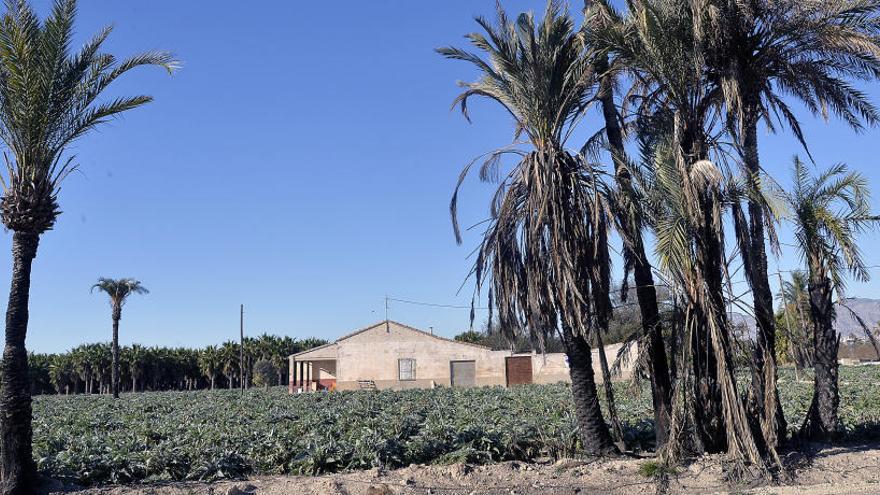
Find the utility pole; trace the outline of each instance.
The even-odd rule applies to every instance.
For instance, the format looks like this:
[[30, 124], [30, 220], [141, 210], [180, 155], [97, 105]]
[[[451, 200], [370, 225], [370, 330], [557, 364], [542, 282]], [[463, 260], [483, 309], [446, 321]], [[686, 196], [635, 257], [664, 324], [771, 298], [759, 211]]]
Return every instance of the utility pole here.
[[244, 345], [243, 341], [244, 335], [243, 323], [244, 311], [244, 306], [245, 305], [241, 304], [240, 309], [240, 384], [242, 395], [243, 395], [245, 386], [244, 377], [245, 372], [244, 365]]
[[386, 329], [386, 333], [390, 333], [390, 327], [388, 318], [389, 302], [389, 298], [387, 294], [385, 296], [385, 317]]

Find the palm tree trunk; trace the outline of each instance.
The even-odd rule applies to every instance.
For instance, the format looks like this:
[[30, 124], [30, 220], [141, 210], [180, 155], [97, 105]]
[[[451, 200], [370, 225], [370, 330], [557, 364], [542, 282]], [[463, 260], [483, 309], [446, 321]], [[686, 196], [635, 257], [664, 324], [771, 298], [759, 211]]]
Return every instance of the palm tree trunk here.
[[30, 493], [36, 483], [36, 469], [32, 453], [32, 407], [28, 379], [28, 360], [25, 342], [29, 315], [28, 310], [32, 261], [36, 255], [40, 236], [34, 233], [14, 232], [12, 247], [13, 266], [6, 320], [5, 345], [2, 363], [2, 381], [0, 385], [0, 477], [0, 492], [4, 495], [14, 495]]
[[[785, 440], [787, 425], [778, 396], [777, 377], [777, 366], [775, 354], [776, 334], [772, 295], [770, 287], [765, 246], [764, 211], [761, 205], [753, 198], [748, 201], [749, 221], [749, 253], [744, 259], [753, 296], [753, 302], [758, 332], [754, 358], [756, 364], [752, 382], [752, 389], [762, 431], [769, 447], [775, 447]], [[753, 119], [746, 126], [744, 138], [744, 165], [749, 174], [748, 182], [750, 190], [757, 192], [759, 188], [758, 179], [760, 168], [758, 153], [757, 120]]]
[[597, 347], [600, 360], [600, 365], [603, 377], [603, 384], [605, 393], [608, 412], [614, 439], [619, 442], [625, 442], [623, 431], [617, 412], [615, 399], [609, 366], [602, 339], [601, 332], [597, 332]]
[[[697, 334], [692, 341], [694, 383], [695, 387], [697, 428], [707, 452], [714, 453], [725, 451], [727, 444], [722, 402], [722, 388], [719, 382], [717, 353], [722, 352], [726, 345], [727, 327], [723, 290], [723, 273], [721, 264], [723, 247], [714, 226], [712, 198], [702, 194], [699, 199], [702, 218], [697, 246], [698, 265], [701, 269], [707, 288], [707, 301], [703, 302], [709, 306], [701, 312]], [[725, 340], [721, 346], [713, 345], [711, 337], [712, 325], [718, 325], [723, 331]], [[713, 323], [710, 311], [714, 311], [718, 321]]]
[[602, 375], [608, 414], [612, 429], [614, 439], [620, 442], [624, 441], [623, 431], [618, 418], [609, 368], [602, 337], [602, 333], [608, 331], [612, 310], [610, 296], [610, 257], [608, 248], [607, 227], [605, 214], [599, 214], [594, 236], [595, 240], [591, 255], [593, 267], [590, 271], [592, 297], [595, 308], [595, 318], [597, 323], [596, 334], [596, 341]]
[[111, 379], [112, 391], [114, 399], [118, 399], [120, 391], [119, 381], [120, 377], [119, 362], [119, 347], [118, 343], [119, 329], [119, 322], [121, 318], [121, 308], [114, 307], [113, 312], [112, 349], [111, 347], [112, 357], [112, 370]]
[[837, 437], [841, 426], [838, 414], [839, 399], [838, 378], [838, 359], [839, 337], [833, 326], [833, 307], [830, 281], [818, 270], [811, 269], [810, 294], [810, 303], [815, 335], [814, 364], [815, 373], [814, 392], [812, 403], [802, 428], [802, 433], [809, 438], [831, 441]]
[[580, 335], [574, 335], [568, 327], [563, 322], [563, 340], [568, 359], [576, 421], [583, 444], [585, 453], [589, 455], [607, 455], [616, 454], [617, 450], [613, 442], [611, 435], [603, 418], [599, 402], [592, 363], [592, 355], [590, 347], [586, 340]]
[[[651, 267], [646, 254], [640, 227], [629, 225], [631, 219], [623, 218], [621, 224], [628, 227], [625, 235], [629, 238], [630, 246], [625, 246], [633, 257], [633, 271], [643, 333], [649, 337], [650, 376], [657, 448], [661, 447], [667, 440], [670, 426], [672, 388], [663, 335], [656, 290]], [[626, 158], [623, 137], [618, 118], [618, 110], [614, 103], [612, 79], [608, 74], [601, 79], [599, 95], [602, 106], [606, 132], [615, 168], [615, 179], [624, 199], [624, 205], [631, 205], [634, 197], [631, 175], [625, 164]], [[597, 71], [602, 74], [608, 71], [607, 57], [597, 67]]]

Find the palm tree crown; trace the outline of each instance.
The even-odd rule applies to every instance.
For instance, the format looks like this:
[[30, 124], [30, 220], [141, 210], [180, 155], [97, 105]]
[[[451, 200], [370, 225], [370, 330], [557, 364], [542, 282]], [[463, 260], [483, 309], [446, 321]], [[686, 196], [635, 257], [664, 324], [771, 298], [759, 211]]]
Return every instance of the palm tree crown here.
[[64, 158], [64, 149], [76, 139], [113, 116], [142, 105], [152, 100], [151, 96], [141, 95], [117, 98], [106, 102], [98, 102], [99, 95], [116, 79], [133, 68], [146, 65], [158, 65], [171, 72], [178, 66], [171, 54], [164, 52], [149, 52], [136, 55], [120, 62], [114, 56], [100, 51], [113, 28], [106, 27], [90, 40], [75, 54], [70, 53], [76, 9], [76, 0], [56, 0], [47, 21], [41, 22], [26, 0], [7, 0], [5, 14], [0, 22], [0, 138], [10, 150], [10, 156], [6, 156], [7, 176], [4, 180], [0, 214], [5, 225], [12, 230], [39, 234], [52, 228], [59, 212], [57, 196], [61, 180], [73, 170], [72, 157]]
[[841, 2], [816, 2], [759, 0], [744, 2], [732, 0], [704, 0], [710, 15], [711, 32], [716, 33], [709, 42], [708, 69], [722, 91], [731, 121], [731, 131], [736, 132], [760, 119], [773, 131], [773, 115], [783, 121], [806, 148], [806, 142], [797, 119], [783, 96], [795, 96], [811, 113], [827, 118], [832, 112], [856, 130], [863, 129], [863, 123], [874, 124], [880, 120], [880, 114], [867, 96], [851, 84], [851, 80], [870, 80], [880, 75], [880, 31], [876, 16], [880, 3], [875, 0], [860, 0]]
[[102, 277], [92, 287], [92, 291], [98, 290], [107, 294], [110, 298], [111, 305], [114, 309], [121, 308], [131, 294], [146, 294], [150, 292], [143, 286], [141, 282], [132, 278], [113, 279]]
[[792, 192], [784, 192], [783, 196], [791, 209], [796, 238], [801, 249], [801, 254], [811, 268], [818, 268], [823, 271], [822, 275], [829, 277], [839, 297], [845, 286], [844, 277], [847, 271], [858, 281], [865, 281], [870, 277], [855, 237], [880, 222], [880, 217], [871, 213], [867, 180], [858, 172], [849, 170], [845, 164], [834, 165], [813, 178], [804, 163], [796, 157], [794, 161], [794, 186]]

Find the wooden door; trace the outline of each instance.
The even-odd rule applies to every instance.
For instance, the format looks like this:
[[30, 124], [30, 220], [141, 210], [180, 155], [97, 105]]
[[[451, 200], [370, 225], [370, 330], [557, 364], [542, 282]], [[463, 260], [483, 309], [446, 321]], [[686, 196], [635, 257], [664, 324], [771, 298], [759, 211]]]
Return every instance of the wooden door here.
[[524, 384], [529, 384], [533, 382], [532, 360], [532, 356], [514, 356], [506, 358], [506, 372], [507, 386], [519, 385]]

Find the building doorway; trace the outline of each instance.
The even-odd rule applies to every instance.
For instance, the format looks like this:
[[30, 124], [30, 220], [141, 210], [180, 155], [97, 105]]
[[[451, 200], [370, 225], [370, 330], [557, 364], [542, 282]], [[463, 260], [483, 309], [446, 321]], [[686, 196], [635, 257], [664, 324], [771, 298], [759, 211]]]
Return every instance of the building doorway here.
[[516, 385], [529, 384], [533, 383], [532, 356], [513, 356], [506, 358], [506, 382], [508, 387]]

